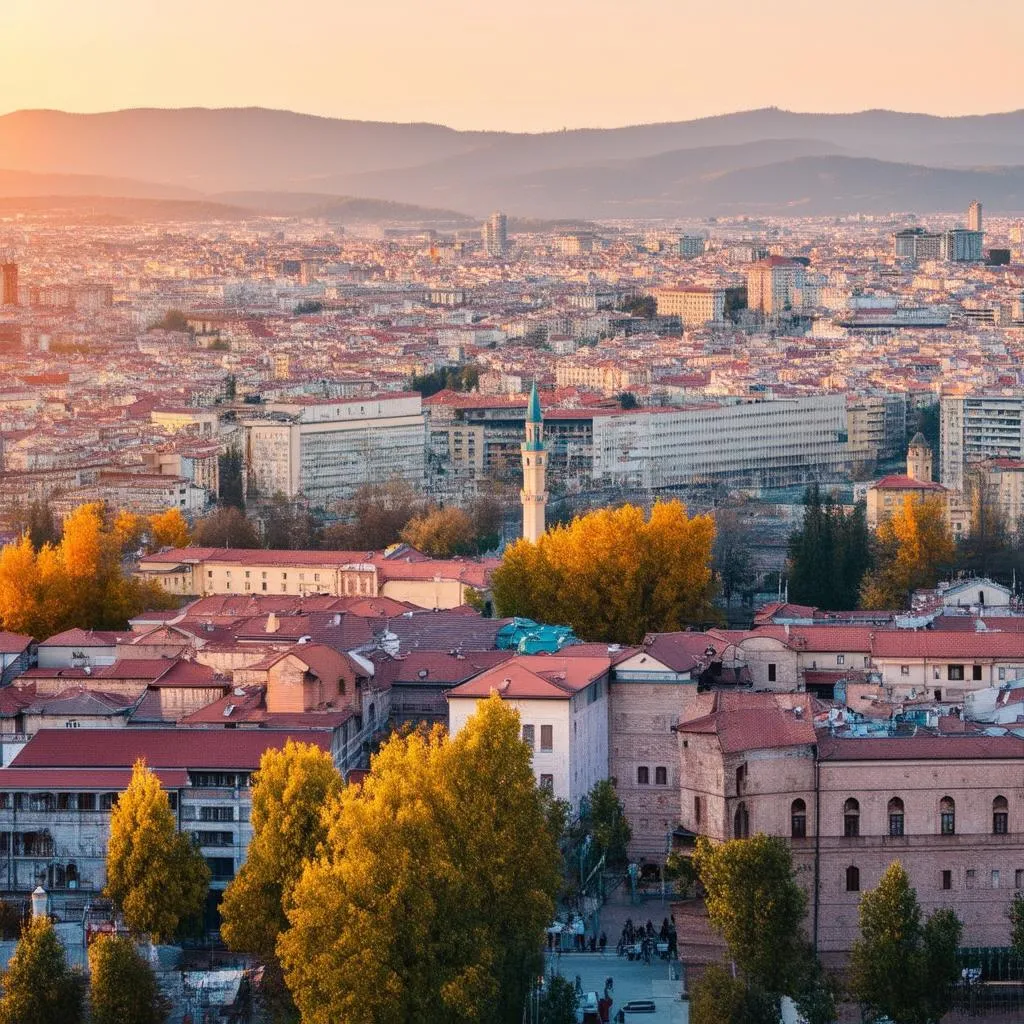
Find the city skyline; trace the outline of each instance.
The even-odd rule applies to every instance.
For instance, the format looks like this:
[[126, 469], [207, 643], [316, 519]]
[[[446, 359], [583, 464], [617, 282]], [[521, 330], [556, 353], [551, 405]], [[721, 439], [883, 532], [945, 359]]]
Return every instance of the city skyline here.
[[[880, 108], [953, 116], [1024, 108], [1024, 90], [1017, 76], [1012, 42], [1024, 33], [1024, 8], [1005, 0], [990, 5], [986, 12], [1001, 31], [984, 40], [986, 76], [935, 76], [936, 55], [956, 51], [977, 28], [975, 15], [950, 0], [924, 8], [917, 0], [861, 4], [855, 13], [798, 2], [783, 15], [748, 4], [725, 10], [642, 0], [630, 9], [630, 23], [644, 47], [625, 49], [620, 10], [606, 0], [584, 5], [573, 0], [546, 6], [530, 0], [514, 9], [482, 11], [465, 0], [447, 0], [428, 9], [399, 0], [338, 10], [318, 4], [309, 9], [309, 28], [290, 41], [270, 6], [226, 3], [212, 7], [185, 0], [171, 13], [152, 2], [111, 1], [98, 9], [56, 0], [12, 0], [0, 12], [0, 90], [6, 111], [46, 108], [86, 113], [129, 108], [264, 106], [339, 118], [444, 124], [457, 129], [540, 131], [684, 120], [771, 106], [802, 112], [845, 113]], [[693, 45], [694, 40], [722, 40], [722, 45]]]

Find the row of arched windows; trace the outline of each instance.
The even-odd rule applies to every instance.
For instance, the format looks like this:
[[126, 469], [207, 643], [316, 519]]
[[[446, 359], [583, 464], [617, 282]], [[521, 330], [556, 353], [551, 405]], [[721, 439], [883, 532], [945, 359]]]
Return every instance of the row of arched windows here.
[[[900, 797], [892, 797], [887, 804], [887, 835], [892, 836], [903, 836], [905, 832], [905, 805]], [[808, 835], [806, 802], [801, 797], [792, 801], [790, 813], [790, 829], [792, 838], [802, 839]], [[845, 837], [856, 837], [860, 835], [860, 808], [858, 799], [850, 797], [843, 804], [843, 833]], [[956, 835], [956, 808], [954, 799], [945, 795], [939, 802], [939, 830], [941, 835]], [[1008, 833], [1008, 800], [1000, 795], [992, 800], [992, 834], [1000, 835]], [[737, 806], [734, 814], [733, 834], [736, 839], [749, 837], [749, 812], [742, 800]]]

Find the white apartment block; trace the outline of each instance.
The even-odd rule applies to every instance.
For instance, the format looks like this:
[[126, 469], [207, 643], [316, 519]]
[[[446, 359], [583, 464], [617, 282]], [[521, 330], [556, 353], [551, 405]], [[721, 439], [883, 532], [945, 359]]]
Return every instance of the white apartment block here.
[[683, 288], [662, 288], [655, 291], [658, 315], [678, 316], [684, 327], [698, 326], [710, 322], [720, 322], [724, 320], [725, 302], [725, 290], [706, 287], [685, 287]]
[[941, 397], [940, 419], [941, 483], [952, 490], [963, 491], [968, 466], [990, 459], [1024, 459], [1024, 434], [1021, 429], [1024, 418], [1024, 393], [990, 394], [945, 395]]
[[847, 411], [845, 395], [816, 396], [683, 408], [640, 409], [628, 414], [593, 418], [593, 476], [596, 483], [651, 488], [668, 487], [727, 479], [739, 485], [766, 487], [788, 485], [841, 475], [848, 470]]
[[244, 421], [246, 466], [255, 485], [264, 494], [282, 493], [290, 497], [301, 493], [316, 505], [329, 505], [352, 494], [361, 484], [400, 477], [419, 489], [424, 481], [426, 433], [420, 394], [398, 393], [343, 400], [269, 403], [260, 407], [261, 416]]

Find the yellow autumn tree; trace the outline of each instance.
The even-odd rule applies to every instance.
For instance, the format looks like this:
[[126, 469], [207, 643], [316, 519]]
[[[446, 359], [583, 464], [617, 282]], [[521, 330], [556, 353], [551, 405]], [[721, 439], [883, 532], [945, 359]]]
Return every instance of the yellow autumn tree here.
[[402, 530], [401, 539], [414, 548], [436, 558], [445, 558], [470, 552], [475, 544], [476, 539], [473, 521], [468, 513], [454, 506], [429, 510], [411, 519]]
[[128, 520], [116, 516], [108, 525], [105, 507], [98, 502], [77, 507], [64, 521], [62, 538], [57, 545], [45, 544], [36, 552], [27, 536], [0, 549], [0, 628], [28, 634], [41, 639], [72, 627], [103, 629], [124, 629], [128, 619], [142, 610], [172, 607], [175, 601], [151, 581], [144, 582], [125, 573], [121, 563], [122, 548], [133, 527]]
[[512, 1024], [521, 1020], [523, 1001], [539, 968], [544, 928], [554, 910], [559, 880], [559, 856], [534, 779], [529, 751], [521, 741], [518, 715], [496, 696], [482, 704], [457, 737], [449, 739], [439, 730], [392, 737], [372, 760], [370, 773], [361, 786], [348, 786], [323, 811], [329, 827], [324, 853], [308, 865], [294, 891], [288, 929], [281, 934], [277, 947], [289, 989], [305, 1024], [328, 1024], [357, 1020], [366, 1024], [430, 1024], [438, 1020], [471, 1024]]
[[162, 512], [149, 516], [148, 521], [150, 539], [149, 544], [150, 551], [158, 551], [164, 548], [176, 548], [188, 546], [190, 539], [190, 531], [188, 523], [179, 509], [172, 508]]
[[954, 559], [955, 546], [946, 522], [945, 505], [941, 498], [922, 498], [908, 494], [900, 506], [880, 522], [875, 535], [874, 569], [866, 575], [861, 588], [861, 607], [871, 609], [896, 609], [909, 607], [911, 594], [917, 589], [934, 587]]
[[510, 546], [491, 583], [499, 614], [529, 617], [541, 621], [569, 624], [583, 639], [637, 644], [649, 632], [672, 631], [718, 619], [711, 602], [716, 588], [710, 562], [715, 525], [710, 515], [690, 517], [681, 501], [656, 502], [649, 517], [634, 505], [596, 510], [546, 532], [535, 545], [523, 539]]
[[147, 526], [145, 518], [136, 513], [121, 509], [114, 518], [112, 529], [120, 547], [121, 552], [125, 554], [136, 551], [140, 545]]

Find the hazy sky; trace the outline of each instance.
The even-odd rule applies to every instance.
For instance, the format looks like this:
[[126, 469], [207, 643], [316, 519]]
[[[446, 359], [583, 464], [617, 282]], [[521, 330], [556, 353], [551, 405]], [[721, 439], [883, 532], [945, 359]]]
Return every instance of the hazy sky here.
[[770, 105], [798, 110], [845, 111], [879, 107], [947, 114], [977, 113], [1024, 108], [1024, 0], [706, 0], [273, 0], [0, 0], [0, 112], [33, 106], [92, 112], [136, 106], [268, 106], [350, 118], [440, 122], [461, 128], [548, 129], [682, 119]]

